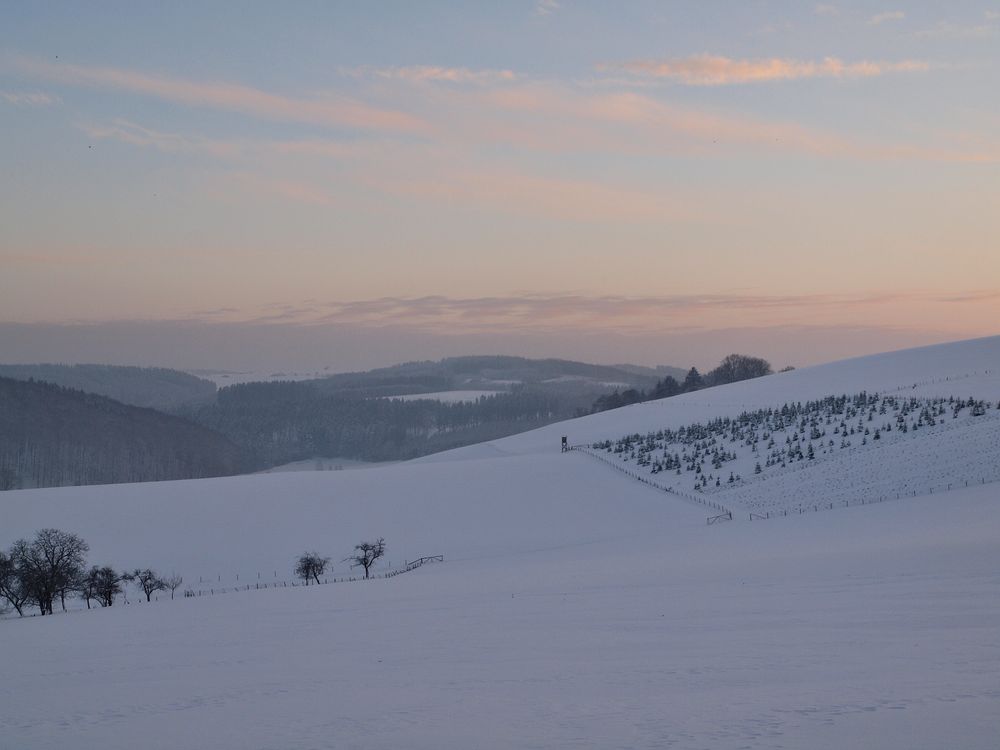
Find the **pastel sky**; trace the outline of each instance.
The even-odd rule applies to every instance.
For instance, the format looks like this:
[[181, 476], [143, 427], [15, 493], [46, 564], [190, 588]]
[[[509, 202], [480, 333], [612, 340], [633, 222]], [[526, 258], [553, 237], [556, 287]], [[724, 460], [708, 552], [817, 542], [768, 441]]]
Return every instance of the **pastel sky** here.
[[[594, 2], [530, 0], [504, 3], [324, 2], [19, 3], [5, 6], [0, 40], [0, 360], [103, 360], [188, 366], [326, 366], [345, 370], [426, 356], [492, 351], [610, 361], [707, 365], [729, 351], [750, 351], [795, 365], [919, 343], [1000, 333], [1000, 2], [895, 3], [719, 2]], [[262, 355], [220, 354], [227, 335]]]

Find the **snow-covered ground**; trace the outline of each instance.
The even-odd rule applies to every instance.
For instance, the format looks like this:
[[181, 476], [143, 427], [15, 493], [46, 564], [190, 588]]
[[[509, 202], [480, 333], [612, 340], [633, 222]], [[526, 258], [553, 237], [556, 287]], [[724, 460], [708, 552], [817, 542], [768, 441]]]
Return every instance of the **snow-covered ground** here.
[[745, 413], [736, 418], [641, 435], [630, 435], [592, 445], [589, 453], [655, 482], [657, 486], [756, 512], [796, 512], [921, 495], [1000, 480], [1000, 409], [995, 402], [971, 399], [922, 399], [860, 394], [847, 397]]
[[331, 458], [327, 457], [317, 457], [293, 462], [263, 470], [258, 473], [278, 473], [312, 471], [332, 471], [362, 469], [368, 469], [387, 465], [395, 462], [370, 462], [353, 459], [338, 457]]
[[997, 401], [1000, 397], [1000, 337], [989, 337], [857, 358], [776, 374], [765, 378], [684, 394], [673, 398], [638, 404], [547, 426], [527, 433], [473, 446], [468, 446], [421, 459], [425, 461], [444, 461], [501, 454], [552, 453], [560, 451], [560, 436], [567, 435], [571, 443], [590, 443], [631, 433], [644, 433], [736, 414], [742, 411], [773, 407], [789, 401], [815, 399], [864, 391], [920, 397], [972, 396]]
[[[861, 392], [1000, 399], [1000, 337], [846, 361], [599, 414], [426, 459], [364, 471], [289, 473], [182, 482], [19, 491], [0, 494], [0, 547], [45, 525], [75, 531], [91, 542], [90, 560], [123, 568], [144, 565], [223, 583], [290, 576], [293, 558], [308, 548], [332, 556], [338, 577], [353, 543], [384, 535], [390, 563], [441, 553], [446, 561], [386, 580], [235, 593], [0, 621], [0, 748], [653, 748], [995, 748], [1000, 732], [1000, 484], [989, 483], [890, 502], [772, 519], [705, 525], [706, 508], [643, 485], [580, 452], [559, 453], [561, 434], [577, 444], [679, 426], [789, 401]], [[995, 442], [1000, 421], [992, 418], [942, 433], [940, 442], [890, 441], [876, 452], [852, 447], [825, 458], [808, 471], [782, 470], [758, 484], [776, 496], [874, 490], [906, 471], [927, 482], [972, 470], [966, 457]]]
[[409, 394], [398, 396], [386, 397], [403, 401], [426, 400], [434, 400], [446, 403], [452, 403], [473, 402], [480, 398], [494, 396], [504, 392], [503, 391], [491, 390], [453, 390], [451, 391], [446, 391], [427, 393]]

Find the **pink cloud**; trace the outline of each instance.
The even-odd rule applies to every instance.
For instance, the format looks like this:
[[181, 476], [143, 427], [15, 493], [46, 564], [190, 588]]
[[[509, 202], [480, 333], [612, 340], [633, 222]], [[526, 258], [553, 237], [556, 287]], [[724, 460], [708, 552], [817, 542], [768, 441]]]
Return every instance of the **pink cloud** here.
[[[615, 91], [603, 93], [539, 83], [530, 83], [467, 94], [462, 100], [470, 110], [481, 110], [490, 114], [467, 124], [472, 139], [499, 141], [548, 152], [597, 151], [616, 153], [667, 153], [732, 155], [733, 150], [752, 146], [754, 151], [803, 153], [824, 158], [847, 158], [865, 161], [911, 161], [991, 164], [1000, 162], [1000, 146], [994, 138], [972, 144], [952, 134], [938, 134], [934, 143], [922, 144], [871, 140], [798, 124], [729, 112], [715, 112], [678, 106], [638, 91]], [[476, 97], [475, 106], [468, 107], [469, 97]]]
[[271, 93], [245, 85], [229, 83], [205, 83], [114, 68], [56, 64], [18, 56], [13, 62], [21, 72], [58, 83], [122, 90], [183, 104], [237, 112], [261, 118], [342, 127], [400, 132], [418, 132], [425, 129], [425, 123], [415, 116], [399, 111], [381, 109], [344, 97], [317, 99], [296, 98]]
[[367, 158], [383, 155], [393, 147], [394, 143], [355, 139], [341, 141], [332, 139], [270, 140], [210, 138], [198, 135], [165, 132], [149, 128], [123, 119], [116, 119], [108, 123], [81, 126], [82, 130], [92, 139], [110, 139], [136, 146], [153, 148], [168, 153], [187, 153], [202, 154], [222, 159], [233, 159], [241, 157], [280, 156], [300, 156], [306, 158], [352, 159]]
[[865, 320], [881, 311], [904, 311], [895, 317], [905, 317], [916, 309], [976, 306], [996, 307], [996, 291], [961, 293], [951, 296], [928, 292], [879, 291], [855, 294], [809, 294], [795, 295], [736, 293], [639, 296], [568, 294], [534, 294], [463, 298], [434, 295], [419, 297], [389, 297], [327, 304], [325, 313], [295, 318], [299, 323], [322, 323], [367, 327], [398, 326], [446, 334], [450, 332], [547, 331], [586, 330], [635, 334], [662, 331], [698, 330], [735, 325], [778, 325], [792, 317], [816, 325], [839, 321], [840, 326], [855, 318]]
[[722, 56], [696, 55], [691, 57], [662, 60], [639, 60], [599, 66], [600, 70], [623, 70], [633, 74], [667, 79], [682, 84], [696, 86], [710, 86], [817, 78], [849, 78], [881, 76], [889, 73], [922, 72], [930, 69], [927, 63], [909, 60], [898, 62], [879, 62], [865, 61], [850, 63], [831, 57], [818, 61], [805, 61], [782, 58], [748, 59], [734, 59]]
[[835, 134], [786, 122], [770, 121], [738, 114], [719, 114], [675, 106], [638, 92], [615, 92], [604, 94], [581, 94], [573, 90], [546, 85], [527, 85], [490, 91], [482, 96], [487, 107], [518, 116], [514, 121], [492, 119], [476, 132], [481, 136], [521, 135], [522, 145], [536, 144], [538, 148], [554, 150], [593, 149], [633, 152], [678, 151], [689, 153], [692, 146], [715, 149], [750, 145], [776, 150], [792, 150], [827, 156], [855, 153], [861, 150], [849, 140]]
[[[418, 101], [408, 100], [423, 117], [344, 100], [303, 100], [225, 84], [204, 84], [105, 68], [54, 65], [18, 58], [20, 66], [36, 74], [78, 85], [107, 86], [203, 106], [235, 110], [265, 117], [394, 131], [382, 135], [383, 141], [315, 139], [296, 142], [273, 142], [172, 135], [121, 120], [87, 130], [94, 137], [106, 137], [166, 151], [204, 153], [218, 157], [261, 155], [364, 159], [380, 164], [383, 176], [393, 173], [392, 159], [432, 159], [439, 150], [455, 165], [468, 160], [469, 151], [497, 143], [545, 153], [592, 152], [597, 153], [731, 155], [738, 150], [803, 153], [828, 158], [989, 163], [1000, 161], [1000, 149], [992, 143], [952, 145], [941, 139], [930, 145], [869, 141], [828, 130], [736, 113], [682, 107], [643, 92], [629, 90], [599, 91], [549, 82], [526, 82], [488, 87], [420, 86]], [[924, 63], [843, 63], [832, 59], [813, 64], [782, 60], [734, 61], [723, 58], [686, 58], [682, 63], [701, 62], [681, 75], [700, 80], [754, 80], [801, 75], [859, 76], [923, 68]], [[632, 200], [620, 201], [581, 184], [571, 187], [563, 181], [552, 186], [554, 197], [539, 202], [556, 213], [571, 214], [561, 196], [578, 195], [582, 206], [630, 206], [616, 213], [631, 216], [653, 213], [656, 200], [636, 190]], [[400, 69], [420, 80], [461, 80], [465, 73], [458, 69], [429, 67]], [[446, 187], [430, 187], [445, 194], [464, 180], [470, 196], [487, 194], [490, 185], [482, 180], [459, 176], [453, 167]], [[395, 136], [416, 127], [426, 137], [417, 142]], [[541, 194], [545, 178], [526, 186], [525, 194]], [[404, 181], [386, 180], [398, 188]]]

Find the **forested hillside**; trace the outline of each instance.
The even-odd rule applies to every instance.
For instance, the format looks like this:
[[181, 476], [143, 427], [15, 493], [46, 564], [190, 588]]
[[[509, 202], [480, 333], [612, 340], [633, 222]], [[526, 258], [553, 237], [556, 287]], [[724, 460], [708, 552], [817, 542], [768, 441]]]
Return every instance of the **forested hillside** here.
[[[761, 358], [738, 354], [730, 354], [723, 359], [718, 366], [703, 376], [693, 366], [680, 381], [669, 373], [649, 391], [633, 388], [600, 396], [595, 402], [591, 411], [595, 413], [646, 401], [666, 398], [707, 388], [765, 376], [773, 373], [770, 363]], [[786, 371], [795, 368], [785, 368]]]
[[247, 450], [255, 467], [262, 468], [317, 456], [334, 456], [372, 461], [401, 460], [512, 434], [571, 416], [578, 403], [544, 391], [521, 388], [468, 402], [446, 403], [435, 400], [407, 400], [365, 397], [351, 392], [327, 393], [315, 382], [279, 382], [236, 385], [220, 390], [216, 404], [199, 408], [190, 414], [194, 420], [225, 435]]
[[[401, 460], [510, 435], [579, 415], [770, 373], [770, 366], [764, 360], [733, 354], [703, 379], [693, 367], [679, 384], [669, 372], [684, 372], [673, 368], [642, 368], [631, 366], [603, 366], [556, 359], [538, 360], [501, 356], [456, 357], [435, 362], [417, 362], [361, 373], [349, 373], [316, 380], [239, 384], [220, 389], [215, 403], [182, 411], [187, 417], [223, 434], [246, 450], [255, 468], [265, 468], [319, 456], [378, 461]], [[448, 403], [434, 398], [403, 401], [393, 397], [474, 388], [486, 389], [486, 394], [468, 402]]]
[[229, 475], [238, 473], [245, 468], [241, 450], [233, 443], [217, 433], [184, 419], [128, 405], [100, 396], [41, 382], [0, 378], [0, 489], [147, 481]]
[[15, 365], [0, 365], [0, 376], [21, 380], [31, 379], [105, 396], [127, 404], [169, 411], [188, 403], [211, 400], [216, 390], [214, 383], [175, 369], [88, 364], [67, 365], [55, 364], [19, 364]]
[[[371, 461], [403, 460], [518, 433], [585, 413], [671, 395], [723, 381], [720, 367], [702, 379], [693, 368], [679, 385], [671, 373], [677, 368], [597, 365], [557, 359], [536, 360], [505, 356], [466, 356], [431, 362], [414, 362], [365, 372], [340, 374], [316, 380], [243, 383], [216, 390], [210, 382], [174, 370], [90, 365], [44, 365], [0, 366], [30, 380], [4, 380], [0, 424], [0, 488], [124, 482], [199, 477], [260, 470], [315, 457], [333, 457]], [[132, 407], [95, 394], [114, 393], [135, 403], [154, 403], [178, 416]], [[41, 380], [78, 384], [80, 390], [61, 387]], [[770, 370], [763, 360], [738, 359], [759, 363], [757, 375]], [[452, 391], [462, 391], [459, 399], [444, 398]]]
[[[588, 412], [596, 398], [620, 388], [655, 388], [659, 372], [675, 369], [596, 365], [559, 359], [540, 360], [509, 356], [463, 356], [434, 361], [412, 362], [365, 372], [344, 373], [316, 380], [238, 384], [221, 389], [214, 403], [184, 409], [179, 412], [210, 428], [217, 430], [247, 450], [255, 467], [262, 468], [319, 456], [377, 461], [400, 460], [509, 435]], [[470, 401], [449, 404], [435, 398], [402, 401], [396, 397], [459, 391], [482, 390], [483, 396]]]
[[632, 365], [598, 365], [562, 359], [531, 359], [522, 357], [485, 355], [453, 357], [435, 361], [410, 362], [364, 372], [344, 373], [313, 381], [318, 387], [327, 392], [355, 391], [362, 395], [394, 395], [476, 388], [504, 390], [513, 385], [587, 384], [602, 391], [615, 387], [650, 387], [667, 374], [683, 377], [683, 369], [668, 367], [650, 368]]

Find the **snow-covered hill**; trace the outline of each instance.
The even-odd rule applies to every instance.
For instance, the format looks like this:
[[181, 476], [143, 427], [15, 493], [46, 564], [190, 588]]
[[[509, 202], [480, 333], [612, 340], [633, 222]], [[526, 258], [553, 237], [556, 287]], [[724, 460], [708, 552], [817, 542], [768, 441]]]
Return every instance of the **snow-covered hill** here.
[[740, 507], [760, 514], [798, 512], [921, 495], [1000, 480], [1000, 403], [971, 398], [921, 398], [864, 393], [804, 402], [795, 402], [685, 426], [680, 429], [628, 435], [590, 445], [587, 452], [666, 490], [727, 507]]
[[567, 435], [571, 443], [590, 443], [631, 433], [644, 433], [736, 414], [742, 411], [774, 407], [790, 401], [802, 401], [865, 391], [919, 397], [956, 396], [981, 398], [996, 402], [1000, 397], [1000, 336], [996, 336], [849, 359], [685, 394], [668, 399], [643, 403], [551, 425], [526, 433], [479, 445], [462, 448], [420, 459], [426, 461], [454, 460], [474, 456], [554, 452], [560, 451], [560, 436]]
[[[47, 525], [77, 532], [91, 543], [90, 560], [122, 568], [144, 565], [221, 585], [290, 577], [294, 556], [310, 548], [334, 558], [335, 576], [346, 572], [341, 560], [362, 539], [385, 536], [390, 563], [441, 553], [446, 562], [386, 580], [236, 593], [0, 622], [5, 680], [0, 681], [0, 748], [463, 748], [469, 747], [890, 748], [995, 748], [1000, 723], [1000, 484], [988, 483], [895, 501], [751, 523], [739, 513], [733, 522], [707, 526], [705, 508], [630, 479], [581, 452], [560, 453], [560, 436], [582, 444], [680, 427], [792, 402], [865, 392], [905, 398], [1000, 398], [1000, 337], [849, 360], [608, 412], [423, 460], [363, 471], [272, 474], [213, 480], [9, 492], [0, 495], [0, 547]], [[773, 466], [714, 496], [748, 509], [788, 507], [790, 498], [851, 496], [961, 477], [980, 467], [998, 443], [999, 418], [969, 412], [931, 426], [819, 455], [808, 469]]]

